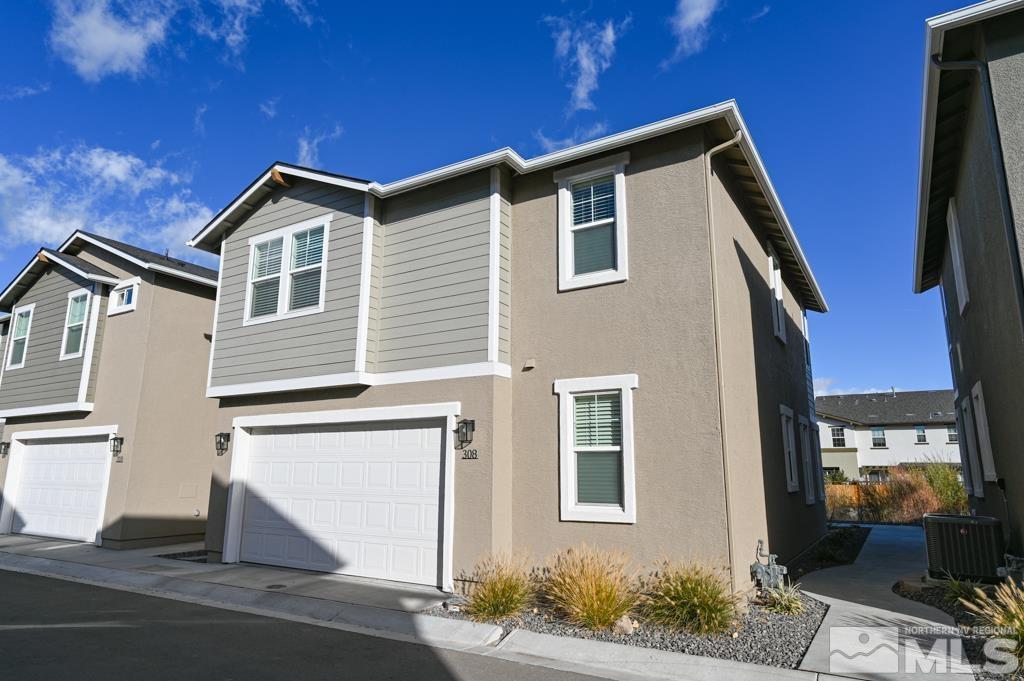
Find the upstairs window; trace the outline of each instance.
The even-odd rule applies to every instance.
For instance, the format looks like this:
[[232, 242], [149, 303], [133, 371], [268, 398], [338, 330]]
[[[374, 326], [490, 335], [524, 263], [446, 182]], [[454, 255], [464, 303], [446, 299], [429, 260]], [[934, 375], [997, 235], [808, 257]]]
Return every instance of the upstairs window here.
[[769, 248], [769, 284], [771, 292], [771, 302], [773, 329], [774, 335], [785, 344], [787, 338], [786, 317], [783, 280], [780, 261], [774, 249]]
[[947, 425], [947, 444], [958, 444], [959, 440], [958, 433], [956, 425]]
[[559, 260], [559, 291], [608, 283], [625, 281], [628, 277], [627, 259], [624, 167], [628, 161], [628, 153], [554, 173], [558, 186]]
[[831, 426], [830, 430], [832, 445], [833, 448], [846, 448], [845, 430], [843, 426]]
[[884, 428], [878, 427], [871, 428], [872, 446], [874, 448], [884, 448], [887, 446], [886, 441], [886, 437]]
[[915, 425], [915, 444], [927, 444], [927, 438], [926, 429], [924, 425]]
[[88, 308], [91, 292], [84, 289], [68, 293], [68, 302], [59, 361], [78, 358], [82, 356], [84, 347], [86, 323]]
[[25, 364], [34, 308], [34, 304], [18, 307], [13, 312], [13, 320], [11, 328], [11, 339], [7, 365], [7, 369], [15, 369], [23, 367]]
[[637, 387], [637, 375], [624, 375], [592, 378], [557, 380], [554, 389], [559, 395], [561, 430], [560, 455], [561, 520], [634, 523], [636, 511], [634, 475], [632, 389]]
[[323, 311], [325, 286], [324, 263], [326, 262], [330, 215], [294, 225], [251, 239], [245, 324], [254, 324]]
[[136, 310], [141, 280], [138, 276], [131, 279], [124, 281], [115, 286], [111, 293], [108, 305], [108, 316], [111, 316]]

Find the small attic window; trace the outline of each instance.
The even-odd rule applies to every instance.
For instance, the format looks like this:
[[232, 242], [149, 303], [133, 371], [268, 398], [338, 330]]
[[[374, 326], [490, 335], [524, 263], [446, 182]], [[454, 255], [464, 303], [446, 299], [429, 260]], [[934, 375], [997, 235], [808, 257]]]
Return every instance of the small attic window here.
[[108, 307], [108, 316], [112, 316], [136, 310], [137, 305], [141, 280], [138, 276], [131, 279], [123, 281], [116, 285], [111, 292]]

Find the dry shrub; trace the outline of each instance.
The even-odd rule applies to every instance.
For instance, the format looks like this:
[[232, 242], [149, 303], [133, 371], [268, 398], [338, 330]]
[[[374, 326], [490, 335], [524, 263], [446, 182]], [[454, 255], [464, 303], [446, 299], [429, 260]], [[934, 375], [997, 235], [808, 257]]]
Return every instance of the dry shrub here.
[[1024, 662], [1024, 589], [1015, 581], [1009, 579], [995, 588], [994, 594], [990, 595], [980, 588], [976, 588], [972, 598], [963, 598], [959, 601], [971, 612], [979, 623], [1000, 631], [992, 637], [1011, 639], [1014, 643], [1013, 652], [1019, 662]]
[[721, 633], [728, 630], [734, 623], [737, 616], [738, 596], [732, 593], [728, 576], [724, 571], [697, 561], [683, 564], [664, 563], [659, 571], [653, 574], [645, 585], [642, 600], [642, 612], [650, 621], [674, 630], [685, 630], [693, 634], [702, 635]]
[[865, 518], [886, 522], [912, 522], [920, 520], [924, 513], [932, 512], [940, 507], [939, 499], [929, 485], [923, 472], [918, 469], [892, 468], [888, 481], [863, 485], [861, 489], [861, 502]]
[[607, 629], [623, 615], [628, 613], [637, 602], [638, 594], [635, 576], [628, 569], [630, 561], [624, 553], [617, 551], [603, 551], [581, 544], [557, 554], [550, 560], [546, 569], [543, 587], [545, 598], [570, 621], [593, 630]]
[[466, 610], [471, 617], [480, 620], [499, 620], [519, 614], [533, 602], [536, 592], [536, 585], [531, 575], [530, 563], [526, 557], [520, 555], [499, 553], [488, 557], [474, 567], [474, 580], [468, 591]]
[[858, 518], [859, 493], [857, 484], [826, 484], [826, 508], [829, 520], [852, 520]]

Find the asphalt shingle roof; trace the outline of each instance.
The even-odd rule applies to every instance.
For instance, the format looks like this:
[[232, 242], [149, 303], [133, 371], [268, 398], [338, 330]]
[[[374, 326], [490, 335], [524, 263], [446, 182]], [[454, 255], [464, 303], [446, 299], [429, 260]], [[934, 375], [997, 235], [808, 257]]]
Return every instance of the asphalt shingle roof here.
[[175, 269], [214, 281], [218, 279], [218, 271], [154, 252], [129, 244], [92, 233], [82, 231], [81, 233], [97, 241], [101, 242], [147, 263]]
[[73, 255], [56, 251], [48, 248], [40, 248], [42, 252], [68, 264], [88, 274], [92, 275], [108, 277], [117, 279], [117, 275], [111, 273], [101, 268], [90, 262]]
[[916, 425], [930, 423], [955, 424], [955, 404], [952, 390], [932, 390], [819, 396], [815, 398], [816, 413], [822, 417], [831, 417], [857, 424], [870, 425]]

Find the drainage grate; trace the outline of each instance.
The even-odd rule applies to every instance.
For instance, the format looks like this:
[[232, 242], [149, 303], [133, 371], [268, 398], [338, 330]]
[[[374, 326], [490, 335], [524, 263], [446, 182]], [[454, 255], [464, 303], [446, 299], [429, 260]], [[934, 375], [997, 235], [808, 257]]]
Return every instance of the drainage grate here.
[[196, 551], [190, 551], [158, 555], [154, 557], [180, 560], [195, 563], [208, 563], [208, 554], [206, 550], [198, 550]]
[[275, 590], [282, 589], [286, 588], [286, 585], [282, 584], [270, 584], [272, 585], [268, 585], [264, 588], [271, 590]]

